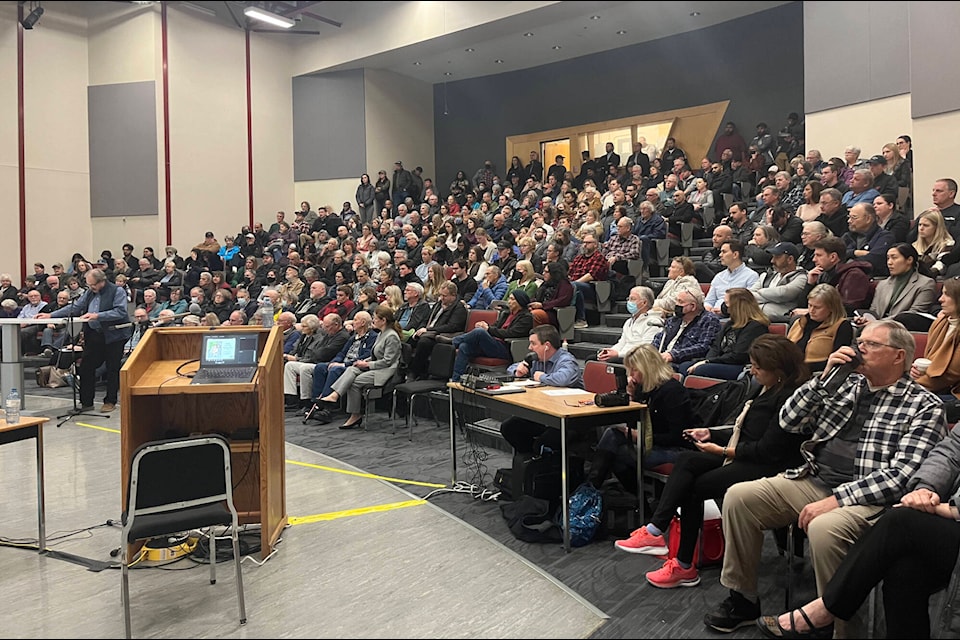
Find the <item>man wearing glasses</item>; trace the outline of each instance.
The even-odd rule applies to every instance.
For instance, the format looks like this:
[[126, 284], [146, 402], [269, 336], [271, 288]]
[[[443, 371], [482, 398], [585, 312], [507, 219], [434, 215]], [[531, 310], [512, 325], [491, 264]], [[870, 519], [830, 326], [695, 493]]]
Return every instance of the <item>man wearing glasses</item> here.
[[[723, 502], [723, 525], [727, 543], [720, 582], [730, 589], [730, 596], [703, 620], [708, 627], [726, 632], [752, 623], [760, 614], [757, 573], [764, 531], [796, 523], [808, 534], [819, 595], [854, 542], [887, 507], [895, 506], [906, 491], [907, 484], [929, 453], [946, 433], [946, 416], [941, 400], [905, 375], [914, 359], [915, 340], [902, 324], [886, 318], [867, 324], [857, 342], [863, 363], [856, 367], [857, 350], [844, 346], [829, 356], [824, 374], [805, 383], [787, 401], [780, 411], [780, 427], [788, 432], [809, 435], [800, 448], [806, 464], [775, 477], [741, 483], [728, 490]], [[863, 634], [855, 619], [848, 622], [837, 620], [836, 637], [856, 637]]]

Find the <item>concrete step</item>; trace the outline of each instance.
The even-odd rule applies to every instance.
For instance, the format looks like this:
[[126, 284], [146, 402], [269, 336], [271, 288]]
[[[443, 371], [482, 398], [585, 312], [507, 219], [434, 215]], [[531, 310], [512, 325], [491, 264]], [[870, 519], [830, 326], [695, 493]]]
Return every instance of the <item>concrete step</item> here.
[[572, 354], [579, 360], [586, 361], [588, 357], [596, 356], [596, 353], [601, 349], [609, 347], [614, 343], [581, 342], [570, 344], [568, 348], [571, 354]]
[[624, 311], [621, 313], [610, 313], [606, 314], [604, 319], [608, 328], [622, 328], [627, 320], [632, 316]]
[[601, 344], [615, 344], [622, 334], [622, 329], [618, 327], [603, 327], [597, 326], [595, 327], [589, 327], [585, 329], [579, 329], [575, 330], [575, 343], [584, 342], [589, 342]]

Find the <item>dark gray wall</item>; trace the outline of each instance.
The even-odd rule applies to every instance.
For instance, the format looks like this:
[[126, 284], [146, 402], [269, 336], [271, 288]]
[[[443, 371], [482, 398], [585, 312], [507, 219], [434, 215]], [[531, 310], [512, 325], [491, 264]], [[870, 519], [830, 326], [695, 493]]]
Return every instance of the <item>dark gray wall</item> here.
[[[832, 2], [814, 1], [804, 3], [804, 34], [805, 112], [810, 113], [907, 93], [911, 91], [910, 57], [910, 31], [917, 33], [910, 25], [909, 5], [923, 5], [927, 3], [869, 2]], [[938, 38], [926, 32], [921, 39], [930, 43], [942, 57], [944, 43], [953, 43], [952, 23], [944, 24], [944, 38]], [[935, 12], [941, 14], [944, 3], [935, 3]]]
[[916, 118], [954, 111], [960, 109], [960, 85], [958, 81], [957, 62], [960, 58], [960, 42], [957, 38], [957, 26], [960, 22], [960, 6], [952, 3], [909, 2], [909, 27], [910, 81], [912, 117]]
[[494, 159], [502, 176], [506, 136], [694, 106], [730, 99], [731, 103], [724, 120], [733, 120], [748, 143], [755, 133], [755, 124], [764, 119], [774, 131], [784, 124], [789, 111], [803, 111], [803, 23], [801, 3], [796, 2], [713, 27], [536, 68], [446, 84], [446, 100], [448, 115], [444, 116], [444, 85], [434, 85], [437, 178], [444, 192], [460, 168], [470, 177], [487, 157]]
[[158, 163], [155, 82], [143, 82], [88, 86], [89, 172], [91, 217], [146, 215], [158, 215]]
[[317, 75], [294, 77], [292, 88], [293, 103], [294, 177], [295, 181], [353, 178], [367, 171], [366, 163], [364, 81], [362, 69]]

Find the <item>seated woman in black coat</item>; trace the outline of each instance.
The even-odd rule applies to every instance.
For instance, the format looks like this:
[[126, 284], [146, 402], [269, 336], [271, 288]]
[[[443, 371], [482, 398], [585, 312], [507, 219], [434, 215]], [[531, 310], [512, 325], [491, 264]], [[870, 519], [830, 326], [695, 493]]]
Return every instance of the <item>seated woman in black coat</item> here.
[[716, 337], [704, 360], [692, 363], [681, 363], [677, 370], [684, 375], [694, 374], [701, 376], [732, 380], [738, 378], [744, 367], [749, 361], [749, 349], [755, 339], [767, 333], [770, 322], [768, 316], [761, 310], [757, 301], [749, 290], [742, 288], [732, 288], [725, 292], [725, 304], [730, 317]]
[[663, 535], [679, 506], [681, 522], [681, 536], [677, 557], [669, 559], [662, 568], [645, 574], [652, 586], [663, 588], [697, 585], [700, 577], [692, 562], [703, 521], [704, 500], [721, 498], [729, 487], [739, 482], [775, 475], [786, 468], [801, 464], [800, 446], [805, 436], [784, 432], [779, 425], [779, 409], [790, 395], [809, 377], [802, 354], [796, 344], [782, 336], [768, 334], [757, 339], [750, 348], [751, 372], [755, 380], [731, 433], [724, 429], [692, 429], [684, 433], [700, 451], [681, 454], [675, 463], [651, 521], [634, 532], [629, 539], [617, 541], [614, 546], [623, 551], [653, 555], [667, 555], [667, 546]]

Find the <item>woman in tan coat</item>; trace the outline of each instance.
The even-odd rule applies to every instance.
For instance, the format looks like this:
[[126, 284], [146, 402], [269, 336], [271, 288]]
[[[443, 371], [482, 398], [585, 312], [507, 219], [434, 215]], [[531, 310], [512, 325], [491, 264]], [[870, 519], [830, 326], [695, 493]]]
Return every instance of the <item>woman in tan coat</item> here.
[[927, 343], [923, 356], [931, 361], [929, 367], [922, 373], [915, 364], [910, 370], [910, 377], [923, 387], [941, 396], [947, 407], [948, 419], [951, 423], [956, 421], [957, 398], [960, 398], [960, 340], [960, 280], [950, 279], [943, 282], [943, 290], [939, 299], [942, 309], [930, 328]]
[[847, 318], [840, 295], [836, 288], [828, 284], [819, 284], [812, 289], [807, 298], [809, 313], [798, 318], [788, 330], [787, 337], [798, 345], [804, 353], [807, 366], [814, 372], [823, 370], [828, 356], [842, 346], [849, 346], [853, 339], [853, 329]]

